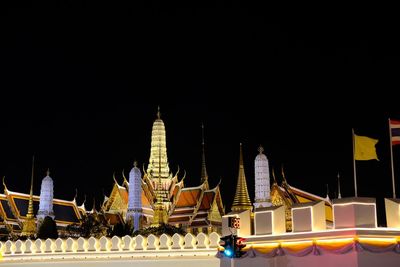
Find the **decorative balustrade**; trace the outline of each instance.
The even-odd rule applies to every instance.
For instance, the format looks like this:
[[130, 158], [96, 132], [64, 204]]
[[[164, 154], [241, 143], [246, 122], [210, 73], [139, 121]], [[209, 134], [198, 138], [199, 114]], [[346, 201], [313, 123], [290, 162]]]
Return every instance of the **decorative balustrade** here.
[[3, 260], [42, 260], [47, 258], [58, 259], [101, 258], [143, 257], [200, 256], [215, 256], [217, 252], [218, 244], [220, 236], [216, 232], [209, 235], [200, 232], [197, 236], [189, 233], [184, 236], [175, 233], [172, 237], [164, 233], [160, 237], [152, 235], [146, 237], [139, 235], [134, 237], [126, 236], [121, 238], [116, 236], [109, 238], [104, 236], [98, 239], [93, 237], [87, 239], [81, 237], [77, 239], [72, 238], [64, 239], [31, 240], [21, 241], [23, 240], [0, 242], [0, 250]]

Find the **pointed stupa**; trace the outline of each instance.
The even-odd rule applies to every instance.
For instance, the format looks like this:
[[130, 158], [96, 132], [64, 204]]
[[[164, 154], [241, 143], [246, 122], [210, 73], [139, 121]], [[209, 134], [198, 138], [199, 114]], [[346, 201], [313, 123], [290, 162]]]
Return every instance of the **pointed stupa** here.
[[270, 193], [270, 177], [268, 160], [265, 154], [263, 154], [264, 149], [261, 145], [258, 149], [259, 153], [256, 157], [255, 160], [255, 200], [254, 207], [257, 208], [263, 207], [267, 207], [271, 206]]
[[205, 183], [206, 189], [209, 189], [208, 178], [207, 170], [206, 167], [205, 150], [204, 132], [204, 126], [202, 123], [202, 157], [201, 174], [201, 184]]
[[21, 234], [21, 236], [30, 237], [34, 237], [36, 233], [36, 225], [34, 216], [33, 203], [33, 188], [34, 168], [34, 158], [33, 156], [32, 163], [31, 183], [30, 188], [30, 195], [28, 205], [28, 210], [26, 216], [26, 218], [23, 223], [23, 228]]
[[340, 177], [339, 172], [337, 176], [338, 184], [338, 194], [337, 198], [340, 199], [342, 198], [341, 193], [340, 181]]
[[135, 161], [134, 166], [131, 170], [129, 174], [129, 187], [128, 208], [126, 217], [126, 221], [133, 220], [134, 230], [139, 230], [141, 226], [140, 225], [140, 221], [142, 213], [142, 194], [141, 181], [142, 183], [141, 172], [137, 165], [137, 161]]
[[251, 203], [247, 187], [243, 161], [242, 145], [240, 142], [240, 151], [239, 166], [239, 170], [237, 184], [236, 191], [233, 203], [231, 209], [233, 211], [238, 212], [246, 210], [251, 210], [252, 208], [252, 203]]
[[163, 179], [169, 178], [170, 174], [168, 163], [166, 143], [166, 134], [164, 122], [161, 118], [160, 108], [158, 107], [157, 117], [153, 124], [152, 130], [151, 141], [151, 148], [149, 162], [147, 170], [147, 174], [150, 175], [150, 179], [158, 179], [160, 176], [162, 180]]
[[49, 168], [46, 173], [46, 175], [43, 179], [41, 185], [40, 197], [39, 210], [37, 215], [37, 219], [39, 220], [43, 220], [46, 216], [51, 216], [54, 220], [53, 203], [53, 190], [54, 190], [52, 177], [51, 179], [50, 174]]

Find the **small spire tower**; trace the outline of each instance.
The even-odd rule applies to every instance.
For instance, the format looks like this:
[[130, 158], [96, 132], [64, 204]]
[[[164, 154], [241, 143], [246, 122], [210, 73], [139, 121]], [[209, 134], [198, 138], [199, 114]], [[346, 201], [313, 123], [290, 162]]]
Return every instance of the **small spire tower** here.
[[232, 206], [232, 211], [238, 212], [246, 210], [252, 210], [252, 203], [251, 203], [247, 187], [247, 184], [245, 174], [243, 160], [242, 145], [240, 142], [240, 149], [239, 166], [239, 170], [237, 184], [236, 191], [234, 199]]

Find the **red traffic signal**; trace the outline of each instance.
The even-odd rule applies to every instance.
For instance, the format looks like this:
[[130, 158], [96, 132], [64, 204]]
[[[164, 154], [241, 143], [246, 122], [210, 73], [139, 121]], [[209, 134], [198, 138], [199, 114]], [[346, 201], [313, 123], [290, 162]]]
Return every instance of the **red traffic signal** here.
[[241, 237], [235, 236], [234, 237], [234, 257], [237, 258], [241, 258], [245, 252], [243, 251], [241, 250], [246, 247], [246, 244], [244, 243], [246, 239]]

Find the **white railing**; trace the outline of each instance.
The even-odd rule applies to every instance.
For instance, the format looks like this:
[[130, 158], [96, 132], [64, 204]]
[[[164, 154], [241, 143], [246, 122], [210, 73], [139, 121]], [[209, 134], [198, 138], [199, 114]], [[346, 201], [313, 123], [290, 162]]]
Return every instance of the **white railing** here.
[[160, 237], [152, 235], [146, 237], [139, 235], [135, 237], [125, 236], [121, 238], [116, 236], [109, 238], [104, 236], [98, 239], [93, 237], [87, 239], [81, 237], [77, 239], [72, 238], [64, 239], [31, 240], [21, 241], [23, 240], [0, 242], [0, 250], [3, 260], [16, 261], [56, 259], [80, 259], [123, 258], [127, 257], [132, 258], [138, 257], [142, 258], [151, 257], [166, 257], [177, 256], [181, 257], [188, 256], [216, 256], [220, 235], [214, 232], [208, 235], [200, 232], [197, 236], [189, 233], [184, 236], [175, 233], [172, 237], [166, 234], [161, 235]]

